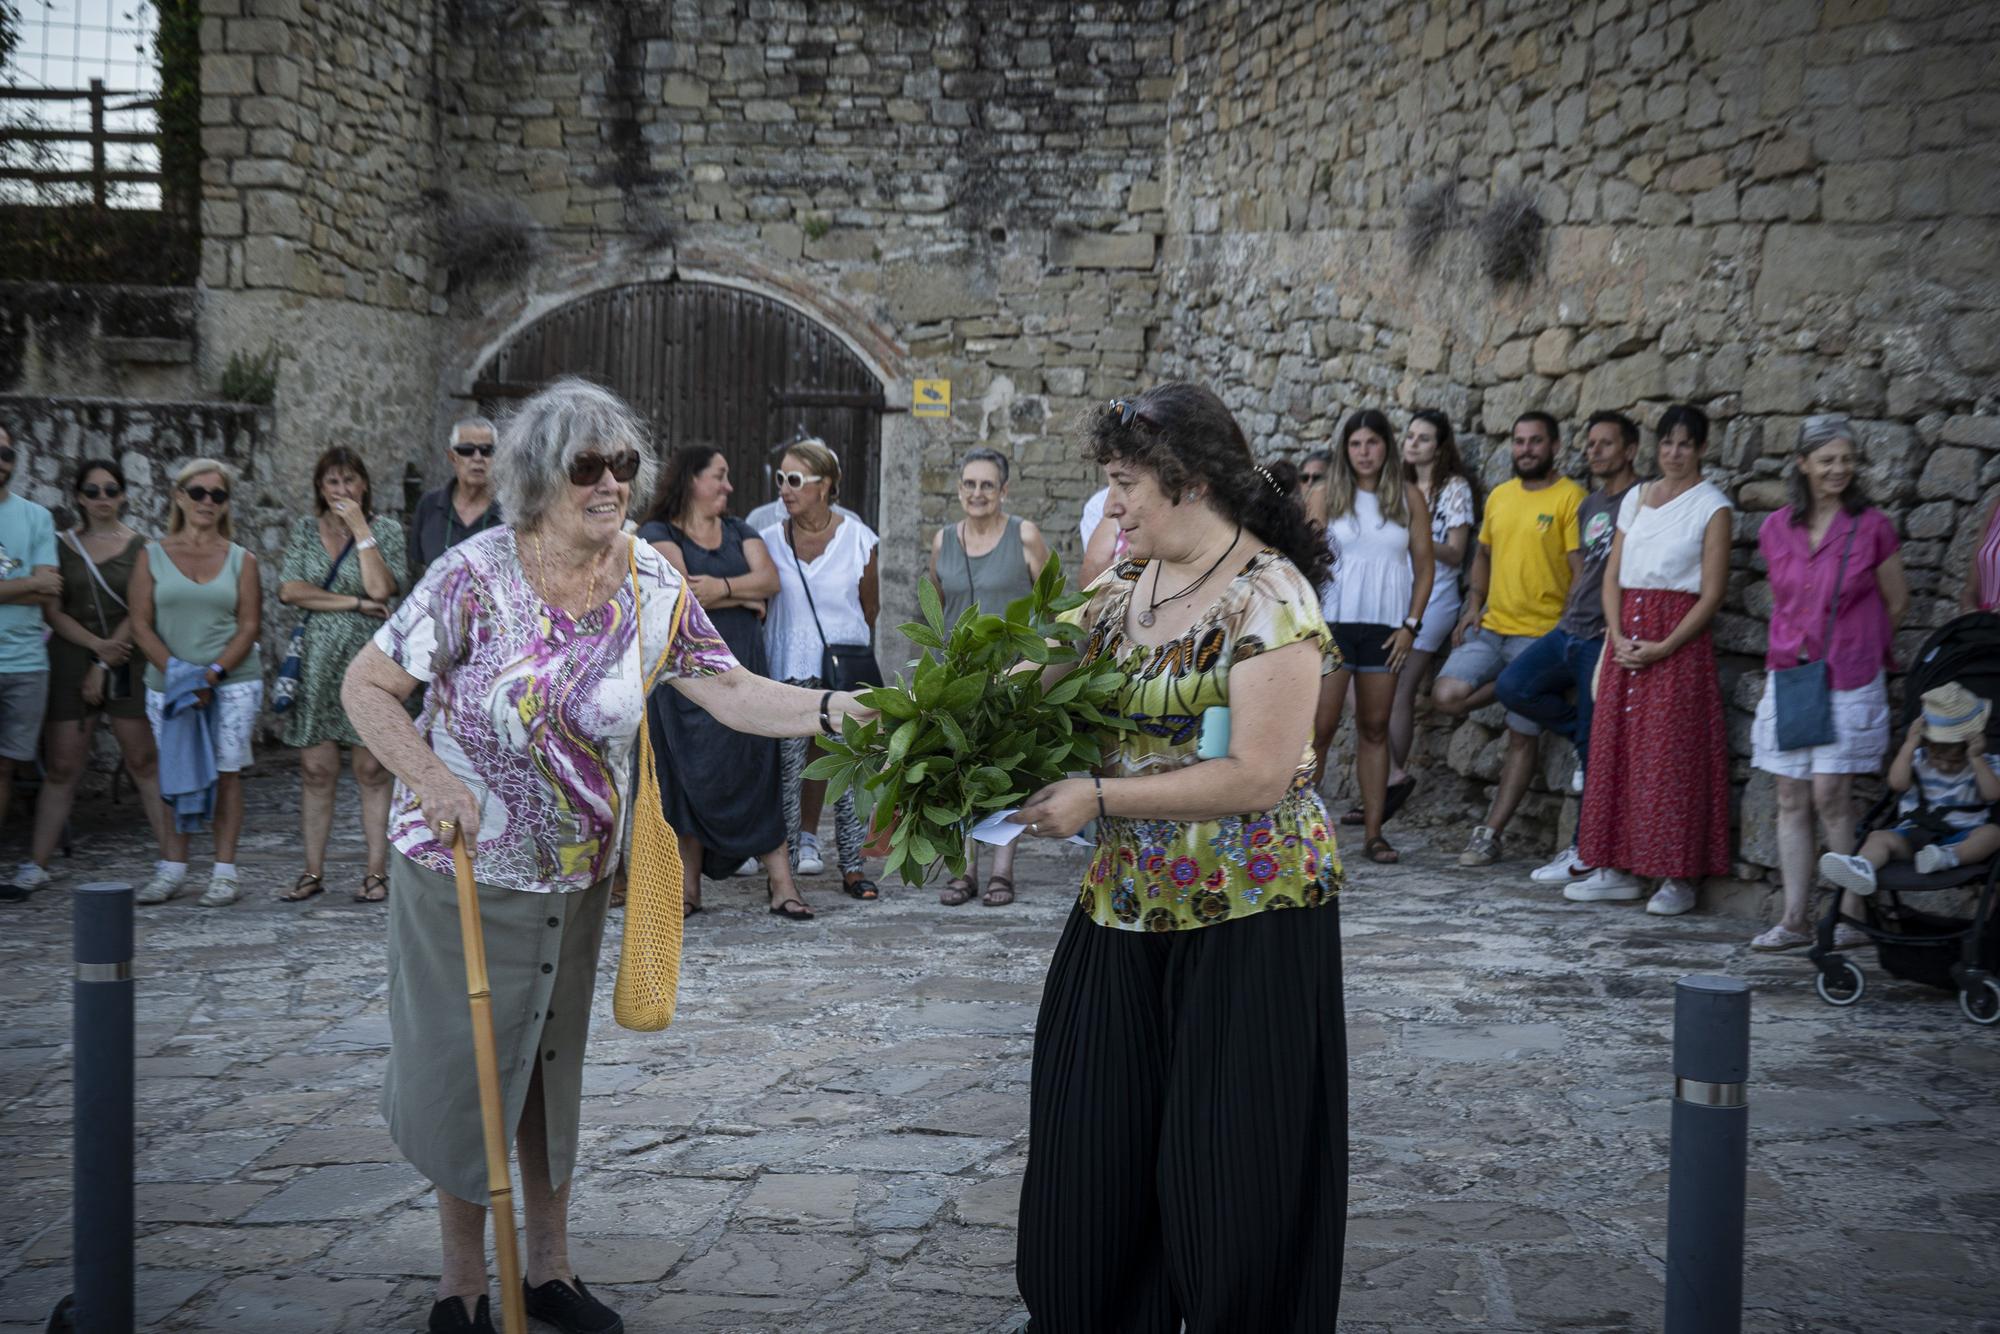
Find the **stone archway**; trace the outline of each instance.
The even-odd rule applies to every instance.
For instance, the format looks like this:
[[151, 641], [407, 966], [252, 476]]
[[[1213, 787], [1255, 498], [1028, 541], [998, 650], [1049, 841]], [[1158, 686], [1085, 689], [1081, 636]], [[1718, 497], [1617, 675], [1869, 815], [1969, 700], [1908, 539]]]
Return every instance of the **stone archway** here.
[[737, 484], [736, 510], [741, 513], [775, 497], [769, 447], [802, 431], [825, 439], [843, 461], [843, 501], [877, 529], [882, 507], [882, 417], [887, 404], [884, 382], [835, 332], [790, 304], [739, 286], [674, 277], [605, 288], [576, 297], [515, 330], [481, 365], [471, 384], [472, 396], [490, 409], [527, 394], [558, 375], [576, 374], [611, 387], [648, 418], [663, 453], [682, 444], [704, 444], [723, 450]]

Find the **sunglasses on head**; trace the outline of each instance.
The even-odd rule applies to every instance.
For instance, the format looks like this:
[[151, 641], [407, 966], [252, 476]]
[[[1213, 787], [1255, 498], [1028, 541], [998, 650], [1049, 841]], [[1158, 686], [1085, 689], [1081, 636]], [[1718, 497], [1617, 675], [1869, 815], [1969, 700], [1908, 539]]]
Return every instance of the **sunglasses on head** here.
[[1128, 427], [1136, 420], [1144, 420], [1142, 407], [1137, 399], [1115, 398], [1108, 403], [1109, 409], [1118, 413], [1121, 427]]
[[824, 480], [820, 475], [780, 470], [775, 475], [780, 488], [801, 489], [810, 483]]
[[495, 452], [495, 445], [489, 444], [456, 443], [452, 446], [453, 452], [461, 457], [470, 458], [476, 456], [488, 458], [492, 457]]
[[122, 495], [123, 488], [116, 483], [108, 483], [101, 486], [94, 483], [83, 484], [79, 489], [81, 495], [88, 499], [95, 500], [101, 498], [116, 498]]
[[230, 498], [230, 492], [224, 488], [209, 488], [198, 485], [183, 486], [184, 493], [192, 500], [198, 503], [211, 502], [217, 505], [226, 504]]
[[581, 454], [570, 462], [568, 472], [570, 483], [581, 488], [597, 485], [607, 471], [620, 483], [631, 482], [639, 470], [641, 461], [638, 452], [627, 450], [611, 458], [596, 452]]

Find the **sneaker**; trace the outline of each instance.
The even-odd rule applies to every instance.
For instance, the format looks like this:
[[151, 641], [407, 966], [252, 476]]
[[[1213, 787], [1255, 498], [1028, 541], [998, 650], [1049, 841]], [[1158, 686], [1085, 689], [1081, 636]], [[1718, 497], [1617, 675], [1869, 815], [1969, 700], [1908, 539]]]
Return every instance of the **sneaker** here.
[[185, 875], [173, 877], [164, 871], [156, 871], [153, 877], [137, 890], [134, 897], [137, 904], [152, 905], [167, 902], [177, 894], [187, 881]]
[[1563, 892], [1565, 899], [1577, 902], [1622, 901], [1636, 900], [1644, 896], [1643, 885], [1636, 877], [1622, 871], [1609, 868], [1596, 868], [1587, 875], [1565, 886]]
[[1502, 855], [1500, 834], [1489, 826], [1483, 824], [1474, 828], [1464, 850], [1458, 858], [1458, 865], [1468, 867], [1488, 866], [1500, 860]]
[[1669, 879], [1662, 882], [1645, 907], [1649, 914], [1668, 916], [1680, 915], [1692, 910], [1697, 905], [1697, 895], [1694, 886], [1683, 880]]
[[12, 880], [13, 887], [26, 892], [33, 892], [47, 887], [53, 882], [55, 877], [43, 867], [31, 861], [24, 861], [19, 866]]
[[1811, 934], [1793, 929], [1781, 923], [1773, 925], [1752, 939], [1751, 948], [1763, 952], [1779, 952], [1798, 948], [1811, 944], [1814, 939]]
[[734, 870], [733, 875], [737, 877], [747, 877], [754, 876], [760, 873], [762, 869], [762, 864], [755, 856], [746, 859]]
[[815, 834], [802, 834], [796, 870], [801, 875], [818, 875], [824, 873], [825, 869]]
[[[1960, 864], [1957, 847], [1940, 844], [1931, 844], [1920, 849], [1915, 853], [1914, 864], [1920, 874], [1930, 874], [1943, 870], [1958, 868]], [[16, 884], [24, 888], [33, 888], [17, 877]]]
[[1842, 889], [1863, 896], [1872, 895], [1877, 887], [1876, 871], [1872, 864], [1862, 857], [1828, 852], [1819, 861], [1819, 872], [1826, 880]]
[[228, 906], [237, 902], [241, 895], [239, 879], [215, 874], [211, 879], [207, 888], [197, 900], [199, 906], [208, 907]]
[[496, 1334], [491, 1319], [488, 1295], [480, 1294], [473, 1309], [468, 1310], [463, 1297], [451, 1296], [435, 1303], [430, 1314], [427, 1328], [430, 1334]]
[[573, 1276], [568, 1284], [556, 1278], [538, 1287], [530, 1287], [523, 1281], [527, 1314], [555, 1326], [567, 1334], [622, 1334], [624, 1328], [622, 1318], [592, 1295], [582, 1280]]
[[1577, 844], [1573, 842], [1551, 861], [1531, 873], [1531, 880], [1536, 883], [1549, 884], [1566, 884], [1577, 878], [1587, 875], [1594, 869], [1580, 859]]

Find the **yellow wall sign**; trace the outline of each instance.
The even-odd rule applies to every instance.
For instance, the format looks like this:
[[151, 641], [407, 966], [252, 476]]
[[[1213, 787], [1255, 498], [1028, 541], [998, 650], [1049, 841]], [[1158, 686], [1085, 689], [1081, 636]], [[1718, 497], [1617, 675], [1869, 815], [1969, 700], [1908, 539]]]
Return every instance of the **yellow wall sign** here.
[[951, 381], [943, 379], [918, 379], [914, 381], [911, 416], [922, 418], [949, 418], [951, 414]]

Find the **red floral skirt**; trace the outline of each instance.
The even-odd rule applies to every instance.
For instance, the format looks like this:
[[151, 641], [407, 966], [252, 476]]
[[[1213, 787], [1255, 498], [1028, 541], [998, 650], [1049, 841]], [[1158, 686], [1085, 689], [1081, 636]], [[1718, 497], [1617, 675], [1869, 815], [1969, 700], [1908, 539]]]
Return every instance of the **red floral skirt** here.
[[[1650, 877], [1691, 879], [1728, 873], [1731, 868], [1729, 826], [1729, 764], [1723, 708], [1711, 636], [1706, 629], [1670, 657], [1634, 672], [1617, 666], [1607, 639], [1592, 720], [1586, 783], [1579, 828], [1579, 857], [1586, 863]], [[1626, 590], [1621, 618], [1626, 637], [1654, 642], [1667, 638], [1698, 599], [1694, 594], [1664, 590]]]

